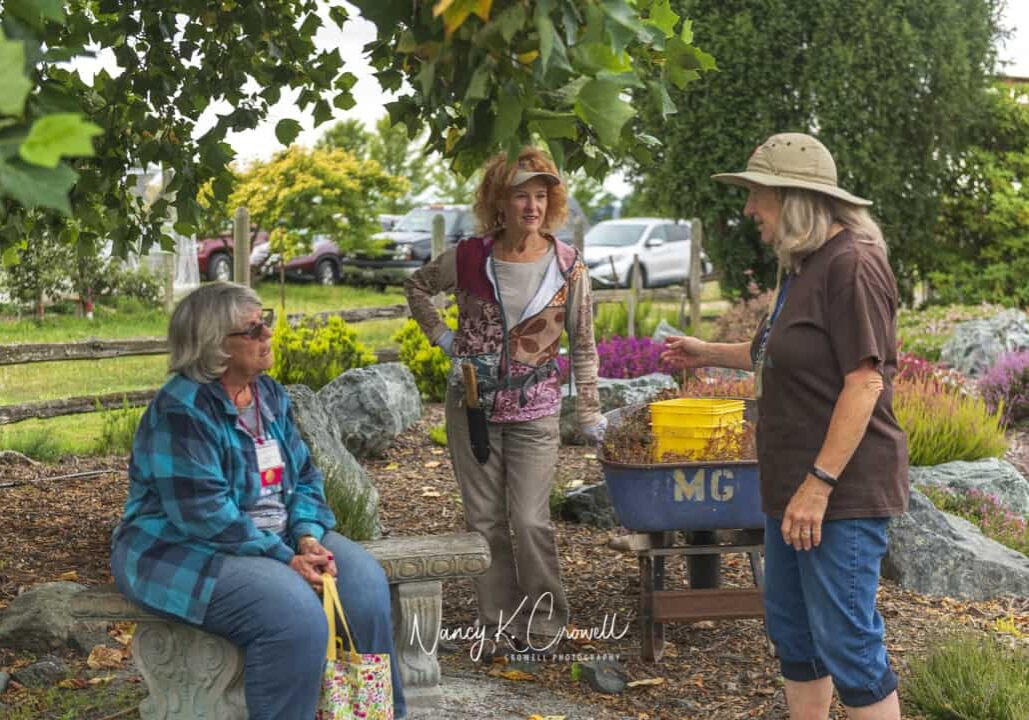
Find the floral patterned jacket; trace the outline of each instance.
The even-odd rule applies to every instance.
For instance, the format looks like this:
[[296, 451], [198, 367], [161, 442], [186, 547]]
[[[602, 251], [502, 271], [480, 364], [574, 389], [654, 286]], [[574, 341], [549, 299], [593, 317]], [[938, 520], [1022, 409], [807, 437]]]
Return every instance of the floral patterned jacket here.
[[404, 285], [412, 315], [434, 345], [448, 330], [430, 298], [440, 292], [455, 292], [459, 314], [452, 350], [454, 361], [451, 377], [451, 388], [461, 387], [459, 362], [466, 359], [476, 365], [482, 398], [491, 422], [521, 422], [559, 413], [561, 398], [561, 385], [555, 362], [560, 346], [560, 337], [567, 324], [571, 338], [571, 359], [577, 395], [577, 419], [581, 428], [597, 425], [601, 419], [597, 388], [598, 361], [593, 331], [592, 302], [587, 269], [574, 248], [548, 236], [555, 248], [554, 258], [540, 286], [514, 327], [505, 329], [497, 285], [489, 263], [494, 239], [490, 235], [466, 239], [415, 272]]

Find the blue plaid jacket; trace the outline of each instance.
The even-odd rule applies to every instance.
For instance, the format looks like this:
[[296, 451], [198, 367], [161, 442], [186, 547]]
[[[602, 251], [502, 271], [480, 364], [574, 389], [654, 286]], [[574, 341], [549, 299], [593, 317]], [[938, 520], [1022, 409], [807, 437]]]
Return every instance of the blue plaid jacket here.
[[113, 532], [112, 562], [121, 592], [143, 605], [199, 625], [203, 621], [223, 555], [264, 556], [290, 563], [298, 537], [309, 534], [320, 540], [326, 531], [335, 527], [335, 519], [324, 498], [322, 474], [313, 466], [308, 450], [296, 428], [287, 394], [279, 383], [264, 375], [257, 379], [263, 430], [278, 442], [284, 462], [283, 491], [288, 518], [287, 538], [257, 528], [243, 509], [257, 501], [260, 485], [254, 441], [238, 425], [238, 412], [220, 382], [201, 384], [179, 375], [169, 380], [147, 408], [135, 436], [129, 470], [130, 486], [123, 519]]

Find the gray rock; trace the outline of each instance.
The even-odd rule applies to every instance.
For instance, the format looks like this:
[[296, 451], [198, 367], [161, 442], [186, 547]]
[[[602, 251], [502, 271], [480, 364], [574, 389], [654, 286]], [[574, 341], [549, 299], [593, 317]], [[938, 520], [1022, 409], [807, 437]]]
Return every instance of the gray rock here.
[[948, 339], [941, 350], [941, 361], [948, 364], [967, 376], [976, 377], [980, 376], [993, 365], [1002, 353], [1029, 349], [1029, 319], [1022, 311], [1011, 309], [1004, 311], [989, 319], [968, 321], [955, 326], [953, 335]]
[[52, 656], [45, 656], [34, 663], [19, 670], [13, 674], [12, 679], [26, 687], [33, 688], [43, 688], [50, 687], [66, 677], [69, 671], [65, 663], [59, 658]]
[[397, 436], [419, 420], [422, 410], [420, 395], [411, 372], [402, 363], [386, 363], [347, 371], [318, 391], [317, 395], [328, 413], [338, 424], [342, 439], [348, 450], [358, 458], [381, 455], [392, 443]]
[[681, 336], [685, 334], [684, 332], [673, 326], [665, 320], [663, 318], [656, 328], [651, 338], [653, 342], [659, 344], [663, 343], [666, 338], [670, 336]]
[[627, 675], [624, 669], [616, 662], [601, 660], [579, 663], [580, 669], [580, 679], [585, 680], [594, 691], [606, 694], [619, 694], [623, 692], [626, 686]]
[[10, 681], [10, 674], [6, 672], [0, 671], [0, 694], [4, 693]]
[[[663, 390], [678, 388], [677, 384], [671, 376], [661, 373], [653, 373], [639, 378], [627, 379], [598, 378], [598, 394], [601, 406], [601, 412], [606, 413], [612, 410], [634, 404], [648, 402]], [[566, 387], [563, 392], [560, 425], [562, 443], [569, 445], [586, 443], [579, 433], [576, 412], [576, 402], [574, 394], [569, 398]]]
[[1000, 504], [1011, 512], [1029, 516], [1029, 481], [1011, 464], [999, 458], [988, 458], [973, 462], [957, 461], [934, 466], [912, 467], [908, 470], [912, 485], [934, 485], [964, 491], [977, 490], [985, 494], [995, 496]]
[[[310, 450], [314, 464], [323, 473], [327, 497], [331, 499], [340, 494], [353, 498], [364, 498], [365, 511], [374, 522], [373, 536], [378, 537], [381, 533], [378, 511], [379, 496], [377, 489], [366, 471], [343, 444], [342, 433], [336, 420], [326, 410], [318, 395], [304, 385], [293, 385], [286, 388], [291, 399], [299, 432]], [[341, 527], [345, 526], [345, 518], [337, 518]]]
[[568, 491], [560, 509], [560, 514], [562, 518], [570, 521], [603, 529], [609, 529], [615, 527], [618, 523], [610, 499], [606, 485], [601, 483], [586, 485]]
[[1029, 596], [1029, 558], [987, 538], [972, 524], [960, 518], [941, 512], [921, 493], [912, 490], [909, 511], [902, 516], [892, 520], [889, 526], [890, 545], [882, 566], [883, 576], [896, 581], [904, 588], [923, 594], [945, 596], [969, 600], [982, 600], [1004, 595]]
[[44, 652], [66, 647], [88, 653], [96, 645], [109, 641], [104, 623], [77, 623], [70, 614], [71, 599], [86, 588], [74, 582], [59, 581], [36, 586], [15, 598], [0, 617], [0, 647], [37, 652]]

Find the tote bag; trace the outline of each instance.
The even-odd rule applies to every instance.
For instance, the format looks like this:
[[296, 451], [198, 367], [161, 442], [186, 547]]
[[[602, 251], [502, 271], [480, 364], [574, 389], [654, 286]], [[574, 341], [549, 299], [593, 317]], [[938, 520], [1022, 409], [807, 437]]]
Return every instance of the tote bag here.
[[[323, 608], [328, 622], [329, 636], [319, 709], [316, 714], [316, 720], [393, 720], [394, 716], [389, 654], [358, 654], [338, 594], [335, 579], [326, 573], [323, 577]], [[343, 647], [343, 638], [337, 635], [337, 616], [344, 631], [347, 647]]]

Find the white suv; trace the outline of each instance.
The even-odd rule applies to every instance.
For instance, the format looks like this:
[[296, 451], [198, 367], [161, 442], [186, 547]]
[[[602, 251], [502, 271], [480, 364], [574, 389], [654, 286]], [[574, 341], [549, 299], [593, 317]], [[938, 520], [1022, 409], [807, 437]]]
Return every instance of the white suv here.
[[[585, 236], [585, 259], [591, 278], [596, 285], [608, 287], [619, 286], [627, 287], [634, 255], [639, 255], [642, 286], [649, 287], [687, 282], [691, 252], [689, 224], [665, 218], [623, 218], [599, 222]], [[711, 272], [711, 263], [702, 254], [702, 274]]]

